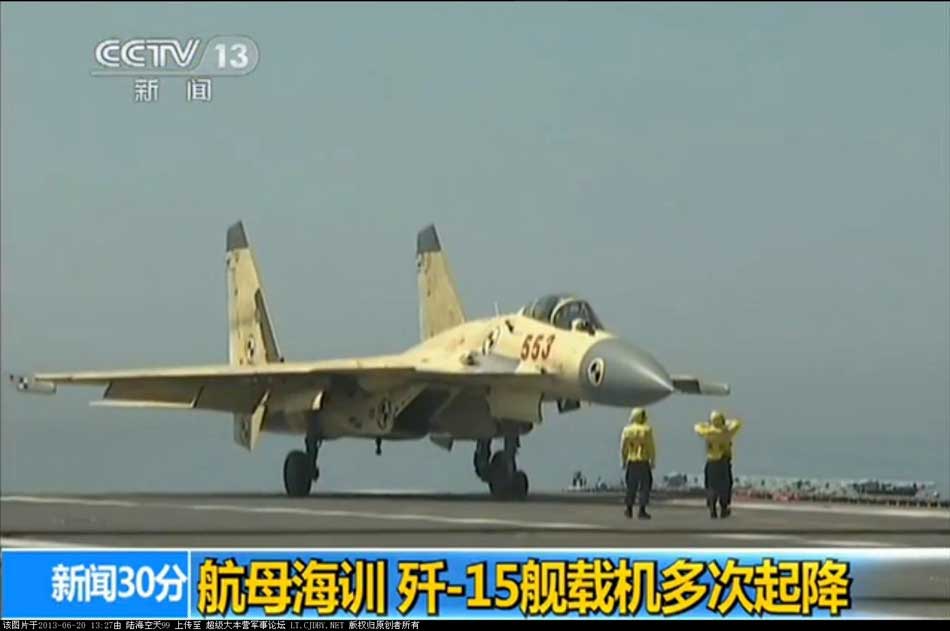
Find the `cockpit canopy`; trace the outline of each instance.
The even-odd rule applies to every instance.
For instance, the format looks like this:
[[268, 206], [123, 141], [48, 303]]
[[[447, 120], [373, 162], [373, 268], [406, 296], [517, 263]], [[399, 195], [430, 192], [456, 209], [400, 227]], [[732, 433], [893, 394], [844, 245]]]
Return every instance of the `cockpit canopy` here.
[[597, 331], [604, 328], [589, 303], [572, 295], [562, 294], [551, 294], [542, 297], [524, 307], [521, 312], [524, 316], [548, 323], [566, 330], [571, 330], [574, 322], [578, 320]]

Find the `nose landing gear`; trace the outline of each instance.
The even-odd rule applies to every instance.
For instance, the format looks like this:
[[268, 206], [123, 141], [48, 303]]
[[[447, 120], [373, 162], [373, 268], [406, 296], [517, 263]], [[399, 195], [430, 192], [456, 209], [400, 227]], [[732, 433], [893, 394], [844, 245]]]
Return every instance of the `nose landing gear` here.
[[506, 436], [504, 449], [491, 456], [490, 447], [491, 440], [477, 441], [474, 461], [476, 473], [480, 479], [488, 483], [492, 497], [504, 500], [523, 500], [527, 497], [529, 485], [527, 475], [522, 471], [517, 469], [516, 458], [519, 441], [517, 436]]

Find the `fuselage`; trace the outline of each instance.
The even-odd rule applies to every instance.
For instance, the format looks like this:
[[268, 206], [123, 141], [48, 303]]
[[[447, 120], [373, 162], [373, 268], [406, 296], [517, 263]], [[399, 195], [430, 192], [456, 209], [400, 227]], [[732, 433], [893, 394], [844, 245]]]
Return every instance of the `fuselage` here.
[[[545, 377], [541, 383], [533, 379], [521, 388], [511, 387], [501, 390], [482, 385], [421, 387], [417, 384], [393, 382], [362, 383], [360, 389], [325, 392], [320, 411], [282, 415], [276, 410], [264, 424], [265, 431], [303, 433], [311, 423], [312, 414], [321, 415], [320, 424], [327, 438], [352, 437], [408, 439], [443, 433], [461, 439], [478, 439], [502, 434], [503, 410], [514, 409], [515, 422], [522, 408], [539, 408], [543, 400], [625, 407], [648, 405], [668, 396], [673, 390], [667, 371], [649, 354], [606, 330], [590, 328], [566, 329], [516, 312], [493, 317], [468, 321], [432, 337], [393, 357], [402, 363], [445, 373], [464, 373], [473, 365], [488, 365], [488, 371], [503, 370]], [[531, 431], [532, 421], [517, 423], [520, 432]]]
[[420, 361], [439, 361], [446, 357], [463, 357], [468, 353], [498, 356], [518, 363], [519, 370], [544, 372], [552, 377], [552, 382], [543, 393], [545, 400], [569, 399], [610, 406], [630, 407], [654, 403], [674, 392], [668, 372], [648, 353], [608, 331], [600, 329], [569, 330], [517, 313], [470, 321], [427, 340], [407, 351], [408, 355]]

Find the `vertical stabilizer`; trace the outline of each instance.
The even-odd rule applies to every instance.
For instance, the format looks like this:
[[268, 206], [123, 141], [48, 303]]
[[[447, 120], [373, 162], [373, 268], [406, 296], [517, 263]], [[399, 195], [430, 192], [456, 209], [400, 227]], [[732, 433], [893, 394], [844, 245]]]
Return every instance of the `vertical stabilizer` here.
[[254, 365], [282, 361], [279, 349], [265, 301], [260, 275], [242, 223], [238, 222], [229, 228], [227, 234], [227, 263], [229, 342], [229, 360], [232, 365]]
[[417, 238], [417, 270], [418, 280], [421, 338], [425, 340], [465, 321], [464, 313], [447, 257], [443, 251], [434, 225], [429, 225], [419, 232]]
[[[238, 366], [251, 366], [283, 361], [266, 305], [260, 275], [242, 223], [238, 222], [227, 230], [227, 272], [229, 347], [229, 363]], [[234, 441], [248, 450], [253, 449], [259, 436], [266, 408], [267, 393], [252, 414], [234, 414]]]

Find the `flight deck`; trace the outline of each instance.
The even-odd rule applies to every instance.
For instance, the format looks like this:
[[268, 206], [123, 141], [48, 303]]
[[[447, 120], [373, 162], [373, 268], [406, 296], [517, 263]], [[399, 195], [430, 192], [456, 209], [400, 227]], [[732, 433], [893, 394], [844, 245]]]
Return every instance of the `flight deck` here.
[[317, 493], [303, 499], [274, 494], [219, 494], [3, 495], [0, 525], [4, 546], [27, 545], [34, 541], [51, 545], [81, 545], [123, 547], [182, 546], [451, 547], [950, 547], [950, 510], [802, 503], [736, 502], [731, 518], [712, 520], [700, 499], [672, 499], [651, 503], [652, 520], [625, 519], [620, 496], [560, 493], [536, 494], [521, 502], [496, 501], [486, 494], [449, 494], [372, 491], [347, 493]]
[[273, 494], [215, 494], [5, 495], [0, 500], [0, 548], [102, 547], [107, 548], [167, 547], [222, 548], [473, 548], [672, 548], [678, 551], [699, 548], [853, 548], [888, 550], [903, 548], [940, 548], [940, 557], [909, 566], [875, 584], [862, 597], [864, 610], [890, 616], [950, 617], [950, 510], [737, 501], [730, 519], [711, 520], [701, 499], [669, 499], [651, 503], [652, 520], [625, 519], [620, 495], [556, 493], [531, 495], [526, 501], [506, 502], [493, 500], [488, 494], [442, 494], [419, 492], [370, 491], [355, 493], [318, 493], [302, 499]]

